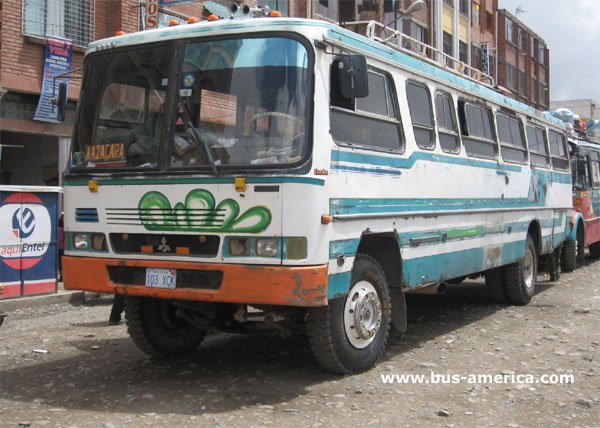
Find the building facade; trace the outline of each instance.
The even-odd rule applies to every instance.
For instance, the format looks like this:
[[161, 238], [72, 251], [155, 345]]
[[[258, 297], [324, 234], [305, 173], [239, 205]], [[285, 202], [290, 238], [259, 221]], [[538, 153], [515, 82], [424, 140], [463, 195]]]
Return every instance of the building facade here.
[[499, 9], [497, 17], [498, 62], [497, 79], [499, 85], [508, 90], [507, 94], [516, 99], [540, 110], [548, 110], [550, 106], [549, 97], [550, 90], [549, 65], [549, 51], [544, 40], [515, 16], [505, 9]]

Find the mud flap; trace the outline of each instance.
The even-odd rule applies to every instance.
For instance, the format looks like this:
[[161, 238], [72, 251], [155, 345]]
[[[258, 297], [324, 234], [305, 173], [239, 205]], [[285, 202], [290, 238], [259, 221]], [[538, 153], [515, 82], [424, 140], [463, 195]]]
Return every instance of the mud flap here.
[[399, 333], [403, 333], [407, 331], [407, 314], [406, 303], [404, 293], [401, 288], [391, 288], [390, 292], [392, 303], [391, 307], [392, 326], [395, 332]]

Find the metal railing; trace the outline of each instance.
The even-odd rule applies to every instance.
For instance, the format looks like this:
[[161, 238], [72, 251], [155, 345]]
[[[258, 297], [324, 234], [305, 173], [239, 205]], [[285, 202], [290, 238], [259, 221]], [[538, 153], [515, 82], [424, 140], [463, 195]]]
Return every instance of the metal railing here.
[[364, 29], [364, 35], [370, 39], [384, 44], [404, 53], [423, 60], [429, 63], [466, 78], [473, 81], [493, 87], [495, 86], [495, 82], [493, 78], [484, 72], [461, 61], [428, 44], [407, 35], [393, 28], [387, 26], [377, 21], [372, 20], [370, 21], [358, 21], [346, 22], [343, 26], [356, 32], [361, 33]]

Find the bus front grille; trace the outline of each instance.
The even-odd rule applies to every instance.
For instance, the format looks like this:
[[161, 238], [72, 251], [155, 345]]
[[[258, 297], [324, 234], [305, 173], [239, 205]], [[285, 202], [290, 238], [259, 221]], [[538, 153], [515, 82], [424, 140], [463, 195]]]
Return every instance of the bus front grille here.
[[217, 229], [223, 226], [226, 213], [226, 209], [203, 209], [181, 208], [177, 207], [176, 209], [169, 209], [149, 208], [145, 209], [131, 208], [106, 208], [105, 212], [108, 225], [130, 225], [134, 226], [149, 225], [155, 230], [173, 230], [179, 228], [190, 228], [207, 227]]
[[151, 256], [154, 255], [185, 255], [205, 257], [217, 257], [220, 241], [219, 236], [198, 234], [192, 235], [175, 234], [125, 233], [110, 233], [109, 238], [113, 251], [118, 254], [143, 254]]

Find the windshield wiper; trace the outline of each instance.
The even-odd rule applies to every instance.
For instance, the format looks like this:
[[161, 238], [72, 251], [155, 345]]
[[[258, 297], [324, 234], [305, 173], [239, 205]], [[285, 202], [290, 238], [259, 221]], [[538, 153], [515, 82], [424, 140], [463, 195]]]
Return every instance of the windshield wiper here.
[[212, 170], [214, 175], [219, 175], [219, 172], [217, 168], [217, 165], [211, 153], [210, 148], [205, 138], [203, 138], [198, 129], [194, 125], [191, 119], [191, 115], [189, 111], [186, 103], [183, 103], [184, 126], [192, 130], [193, 138], [203, 147]]

